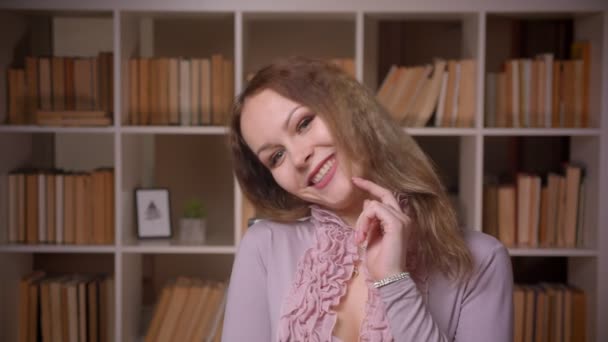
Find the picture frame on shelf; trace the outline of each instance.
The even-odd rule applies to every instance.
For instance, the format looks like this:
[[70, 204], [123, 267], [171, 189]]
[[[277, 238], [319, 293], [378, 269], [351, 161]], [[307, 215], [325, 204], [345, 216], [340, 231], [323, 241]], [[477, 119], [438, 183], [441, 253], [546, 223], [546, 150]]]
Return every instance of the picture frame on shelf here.
[[139, 239], [158, 238], [172, 238], [172, 233], [170, 207], [170, 197], [169, 190], [165, 188], [137, 188], [135, 191], [135, 202], [137, 226], [137, 236]]

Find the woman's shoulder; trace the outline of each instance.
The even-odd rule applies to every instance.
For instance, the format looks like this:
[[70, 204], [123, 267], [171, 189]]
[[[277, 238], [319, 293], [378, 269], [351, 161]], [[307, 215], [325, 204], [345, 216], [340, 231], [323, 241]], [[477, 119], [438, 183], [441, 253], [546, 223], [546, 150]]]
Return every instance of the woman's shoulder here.
[[254, 245], [263, 248], [271, 247], [276, 244], [282, 244], [306, 240], [314, 233], [314, 228], [308, 217], [304, 219], [292, 222], [280, 222], [268, 219], [259, 219], [246, 230], [238, 246], [247, 246]]
[[469, 249], [474, 260], [475, 266], [479, 266], [489, 262], [502, 261], [510, 258], [508, 250], [501, 242], [491, 235], [478, 231], [468, 229], [463, 232], [464, 239]]

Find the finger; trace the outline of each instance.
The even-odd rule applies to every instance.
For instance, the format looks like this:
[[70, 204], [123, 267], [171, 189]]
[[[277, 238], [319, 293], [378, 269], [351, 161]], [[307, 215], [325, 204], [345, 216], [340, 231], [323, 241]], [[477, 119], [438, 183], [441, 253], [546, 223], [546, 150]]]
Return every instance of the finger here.
[[386, 233], [394, 234], [402, 232], [400, 228], [404, 226], [406, 219], [403, 213], [398, 212], [394, 209], [378, 201], [369, 201], [366, 207], [358, 218], [355, 226], [357, 230], [357, 243], [361, 243], [367, 241], [368, 244], [372, 242], [379, 236]]
[[375, 218], [374, 214], [365, 208], [359, 216], [355, 224], [356, 234], [356, 243], [359, 244], [363, 243], [364, 241], [368, 239], [369, 232], [372, 230]]
[[354, 184], [360, 188], [368, 192], [372, 195], [379, 199], [381, 202], [394, 208], [400, 210], [399, 204], [393, 193], [389, 190], [385, 188], [380, 186], [373, 182], [362, 178], [356, 177], [352, 178]]

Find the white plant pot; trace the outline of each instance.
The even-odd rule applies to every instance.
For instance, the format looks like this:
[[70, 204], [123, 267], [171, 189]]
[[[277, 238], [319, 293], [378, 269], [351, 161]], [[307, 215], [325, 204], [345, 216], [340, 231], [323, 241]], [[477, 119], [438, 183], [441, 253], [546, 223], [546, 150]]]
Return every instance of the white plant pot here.
[[204, 244], [206, 240], [206, 219], [186, 218], [181, 218], [180, 223], [180, 229], [178, 237], [180, 243], [187, 244]]

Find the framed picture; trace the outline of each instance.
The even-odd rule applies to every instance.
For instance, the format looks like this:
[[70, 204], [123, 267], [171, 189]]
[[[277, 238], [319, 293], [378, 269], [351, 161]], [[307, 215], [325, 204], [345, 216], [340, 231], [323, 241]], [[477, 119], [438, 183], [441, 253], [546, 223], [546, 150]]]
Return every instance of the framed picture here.
[[155, 189], [140, 189], [135, 190], [136, 213], [137, 225], [137, 234], [138, 238], [167, 238], [172, 236], [170, 212], [170, 206], [169, 193], [168, 189], [157, 188]]

